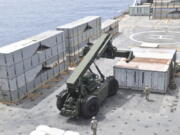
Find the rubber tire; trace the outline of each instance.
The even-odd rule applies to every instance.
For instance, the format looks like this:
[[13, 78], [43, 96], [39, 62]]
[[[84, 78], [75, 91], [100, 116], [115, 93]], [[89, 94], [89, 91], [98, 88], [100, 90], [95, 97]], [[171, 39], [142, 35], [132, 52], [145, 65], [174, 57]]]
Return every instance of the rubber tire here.
[[99, 105], [98, 98], [96, 96], [90, 95], [92, 96], [88, 96], [83, 102], [81, 106], [81, 111], [82, 115], [84, 118], [89, 119], [93, 117], [94, 115], [95, 117], [99, 110]]
[[64, 90], [61, 92], [60, 93], [57, 97], [57, 100], [56, 105], [59, 111], [60, 109], [60, 112], [62, 108], [68, 94], [67, 90]]
[[109, 76], [107, 79], [109, 84], [108, 85], [108, 97], [112, 96], [116, 94], [119, 87], [118, 81], [113, 77], [115, 76]]

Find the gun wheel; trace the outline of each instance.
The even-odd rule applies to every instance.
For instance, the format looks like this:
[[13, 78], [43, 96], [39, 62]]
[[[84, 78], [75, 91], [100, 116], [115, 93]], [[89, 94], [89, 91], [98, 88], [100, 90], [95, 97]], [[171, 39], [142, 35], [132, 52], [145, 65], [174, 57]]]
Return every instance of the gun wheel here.
[[58, 109], [61, 111], [62, 108], [68, 94], [69, 93], [65, 90], [63, 90], [63, 91], [58, 94], [60, 95], [57, 95], [57, 100], [56, 104]]
[[96, 116], [96, 114], [97, 114], [99, 109], [99, 105], [98, 98], [95, 96], [88, 96], [84, 101], [82, 104], [81, 109], [82, 114], [84, 118], [88, 119], [94, 117], [92, 116]]
[[119, 87], [118, 82], [114, 77], [115, 76], [109, 76], [107, 79], [109, 83], [108, 86], [108, 95], [109, 97], [115, 95], [116, 94]]

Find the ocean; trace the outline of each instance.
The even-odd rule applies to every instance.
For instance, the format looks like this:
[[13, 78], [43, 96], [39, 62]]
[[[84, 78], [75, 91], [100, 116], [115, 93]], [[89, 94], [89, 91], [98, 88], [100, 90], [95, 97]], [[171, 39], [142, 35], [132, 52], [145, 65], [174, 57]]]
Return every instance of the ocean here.
[[68, 23], [86, 16], [93, 15], [100, 16], [104, 19], [112, 18], [112, 17], [120, 15], [124, 11], [128, 8], [128, 6], [132, 4], [134, 0], [0, 0], [0, 47], [29, 37], [42, 32], [49, 30], [54, 29], [58, 26]]

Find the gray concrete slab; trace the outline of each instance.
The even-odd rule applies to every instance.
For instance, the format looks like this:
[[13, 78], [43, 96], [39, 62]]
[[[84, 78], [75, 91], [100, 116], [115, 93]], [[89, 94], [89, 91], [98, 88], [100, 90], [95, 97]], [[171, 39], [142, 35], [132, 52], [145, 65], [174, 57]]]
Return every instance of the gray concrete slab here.
[[38, 55], [39, 59], [39, 63], [43, 63], [45, 61], [46, 57], [45, 51], [42, 51], [37, 53], [39, 56]]
[[31, 57], [35, 54], [38, 49], [39, 45], [40, 47], [40, 42], [33, 42], [26, 47], [22, 49], [23, 59], [26, 59]]
[[24, 68], [23, 61], [20, 62], [16, 64], [15, 65], [15, 70], [16, 76], [22, 75], [24, 72]]
[[39, 73], [42, 69], [42, 65], [39, 65], [37, 66], [26, 72], [25, 71], [26, 83], [33, 81], [34, 79]]
[[39, 56], [40, 55], [36, 54], [31, 57], [32, 67], [34, 67], [42, 63], [39, 62]]
[[15, 77], [15, 72], [14, 65], [10, 65], [12, 66], [0, 66], [0, 76], [2, 79], [7, 78], [11, 79]]
[[22, 49], [18, 50], [12, 53], [14, 62], [15, 63], [21, 62], [23, 58], [22, 55], [22, 50], [20, 50]]
[[24, 60], [23, 59], [24, 69], [26, 71], [27, 71], [31, 69], [32, 67], [32, 62], [31, 58], [29, 58]]
[[50, 48], [45, 50], [46, 58], [47, 59], [49, 59], [52, 55], [52, 49]]
[[25, 75], [23, 74], [17, 77], [17, 84], [18, 88], [20, 88], [24, 86], [25, 86], [26, 82], [25, 81]]
[[[151, 102], [147, 102], [141, 92], [120, 89], [116, 96], [107, 99], [103, 104], [99, 111], [97, 116], [98, 122], [98, 134], [109, 135], [109, 134], [120, 135], [171, 135], [179, 135], [180, 131], [180, 125], [179, 127], [180, 119], [179, 115], [180, 113], [179, 93], [180, 87], [180, 79], [178, 76], [176, 79], [177, 86], [178, 85], [176, 90], [168, 90], [168, 94], [150, 94]], [[0, 130], [1, 134], [6, 135], [10, 135], [14, 134], [21, 135], [27, 135], [39, 125], [42, 124], [66, 130], [68, 129], [77, 131], [84, 135], [88, 135], [92, 134], [90, 128], [90, 120], [85, 120], [81, 118], [77, 120], [69, 119], [63, 116], [59, 115], [59, 112], [56, 107], [56, 95], [61, 91], [66, 88], [65, 82], [70, 73], [67, 75], [62, 75], [58, 77], [62, 80], [59, 82], [49, 82], [48, 84], [54, 87], [49, 88], [43, 88], [33, 94], [41, 95], [32, 100], [27, 98], [20, 103], [22, 104], [9, 106], [0, 103], [0, 114], [1, 118], [0, 125]], [[159, 29], [170, 28], [170, 27], [174, 28], [175, 26], [179, 27], [180, 22], [179, 20], [171, 21], [167, 25], [164, 21], [152, 20], [148, 21], [148, 17], [133, 17], [125, 16], [121, 20], [119, 28], [121, 33], [113, 42], [118, 48], [126, 49], [131, 48], [128, 46], [138, 46], [139, 42], [131, 41], [130, 35], [136, 32], [136, 27], [141, 26], [138, 32], [141, 31], [150, 30], [155, 28]], [[103, 73], [107, 76], [113, 74], [113, 66], [119, 59], [117, 58], [113, 60], [101, 59], [96, 62]]]
[[7, 54], [3, 55], [5, 56], [5, 64], [8, 65], [12, 65], [14, 63], [14, 59], [12, 54]]

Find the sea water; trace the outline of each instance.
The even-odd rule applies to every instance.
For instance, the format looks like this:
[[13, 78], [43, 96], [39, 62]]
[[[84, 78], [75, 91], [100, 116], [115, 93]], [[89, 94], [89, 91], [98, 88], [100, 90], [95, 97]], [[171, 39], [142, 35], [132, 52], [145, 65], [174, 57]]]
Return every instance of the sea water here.
[[0, 46], [6, 45], [13, 42], [24, 39], [47, 30], [55, 29], [58, 26], [68, 23], [86, 16], [93, 15], [100, 16], [104, 19], [112, 18], [113, 16], [117, 16], [119, 15], [128, 8], [128, 6], [132, 4], [134, 0], [0, 0]]

